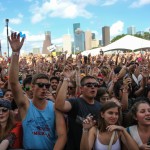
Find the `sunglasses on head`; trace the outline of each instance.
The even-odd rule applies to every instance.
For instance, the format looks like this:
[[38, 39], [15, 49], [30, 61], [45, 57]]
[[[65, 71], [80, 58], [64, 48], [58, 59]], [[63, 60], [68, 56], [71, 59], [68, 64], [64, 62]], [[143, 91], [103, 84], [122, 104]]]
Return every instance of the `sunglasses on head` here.
[[99, 87], [99, 84], [97, 83], [87, 83], [85, 84], [84, 85], [84, 86], [89, 87]]
[[28, 91], [32, 88], [30, 87], [24, 87], [24, 89], [23, 87], [24, 91]]
[[8, 108], [2, 108], [4, 109], [0, 109], [0, 112], [4, 112], [2, 113], [8, 112]]
[[46, 89], [48, 89], [50, 88], [50, 84], [48, 83], [36, 83], [34, 84], [38, 85], [39, 88], [43, 88], [45, 85]]

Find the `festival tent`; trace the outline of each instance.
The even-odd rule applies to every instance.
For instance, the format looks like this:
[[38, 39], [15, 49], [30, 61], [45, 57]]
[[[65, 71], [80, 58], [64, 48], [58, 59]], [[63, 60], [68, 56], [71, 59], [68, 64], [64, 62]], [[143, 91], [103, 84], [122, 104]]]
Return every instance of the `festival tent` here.
[[127, 35], [118, 40], [108, 45], [103, 48], [104, 51], [117, 50], [131, 50], [133, 51], [139, 49], [146, 48], [150, 48], [150, 41], [148, 40], [147, 40], [133, 36], [129, 35]]
[[101, 49], [105, 52], [108, 51], [120, 50], [124, 51], [129, 50], [136, 51], [134, 50], [146, 48], [150, 49], [150, 40], [147, 40], [139, 38], [134, 36], [128, 35], [127, 35], [118, 40], [104, 47], [99, 48], [86, 51], [82, 52], [83, 55], [89, 55], [87, 54], [91, 53], [91, 55], [95, 55], [99, 54], [100, 49]]

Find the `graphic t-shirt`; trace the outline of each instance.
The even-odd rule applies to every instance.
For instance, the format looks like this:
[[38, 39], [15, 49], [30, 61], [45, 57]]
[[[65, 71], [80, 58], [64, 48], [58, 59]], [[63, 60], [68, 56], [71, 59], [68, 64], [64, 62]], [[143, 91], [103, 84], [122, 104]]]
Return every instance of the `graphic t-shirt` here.
[[40, 110], [35, 107], [32, 102], [33, 101], [30, 101], [30, 105], [27, 112], [26, 117], [23, 121], [22, 126], [23, 124], [23, 145], [25, 149], [30, 149], [53, 150], [56, 139], [55, 128], [55, 116], [53, 102], [49, 101], [45, 109], [44, 110]]

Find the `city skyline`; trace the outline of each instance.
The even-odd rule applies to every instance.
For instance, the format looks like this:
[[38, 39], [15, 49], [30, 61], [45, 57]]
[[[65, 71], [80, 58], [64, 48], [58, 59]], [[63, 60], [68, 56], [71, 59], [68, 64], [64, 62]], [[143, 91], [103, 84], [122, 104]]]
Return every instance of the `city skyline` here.
[[26, 34], [26, 39], [25, 44], [23, 48], [26, 51], [35, 47], [42, 48], [42, 44], [45, 37], [45, 31], [50, 31], [51, 33], [52, 43], [62, 43], [62, 38], [64, 34], [70, 33], [73, 40], [73, 32], [72, 25], [75, 23], [80, 23], [82, 31], [86, 31], [89, 30], [93, 33], [95, 33], [96, 39], [102, 40], [102, 32], [101, 30], [103, 26], [110, 26], [110, 34], [111, 38], [115, 36], [120, 34], [127, 33], [127, 28], [131, 26], [136, 26], [136, 32], [141, 31], [149, 31], [150, 27], [149, 13], [150, 5], [150, 0], [103, 0], [75, 0], [68, 0], [64, 1], [54, 0], [23, 0], [19, 1], [15, 0], [11, 1], [10, 0], [0, 1], [0, 19], [2, 23], [0, 25], [0, 38], [1, 42], [2, 50], [7, 49], [5, 19], [9, 18], [9, 31], [14, 31], [21, 32]]

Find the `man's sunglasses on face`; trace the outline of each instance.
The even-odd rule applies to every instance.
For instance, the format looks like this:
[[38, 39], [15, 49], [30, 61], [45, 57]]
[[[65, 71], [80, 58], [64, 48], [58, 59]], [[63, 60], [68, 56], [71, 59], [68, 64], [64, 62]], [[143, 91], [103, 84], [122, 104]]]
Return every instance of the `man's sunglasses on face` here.
[[38, 85], [39, 88], [43, 88], [45, 85], [46, 89], [48, 89], [50, 88], [50, 84], [48, 83], [36, 83], [34, 84]]
[[89, 87], [97, 87], [95, 88], [99, 87], [99, 84], [97, 83], [85, 83], [84, 86]]

